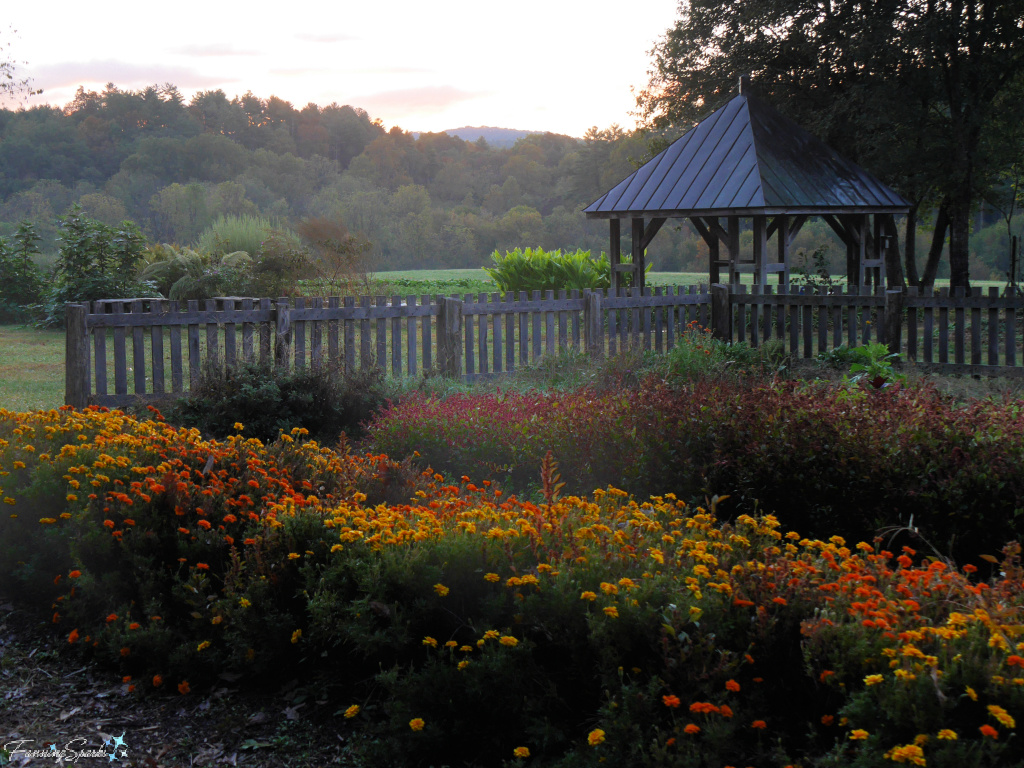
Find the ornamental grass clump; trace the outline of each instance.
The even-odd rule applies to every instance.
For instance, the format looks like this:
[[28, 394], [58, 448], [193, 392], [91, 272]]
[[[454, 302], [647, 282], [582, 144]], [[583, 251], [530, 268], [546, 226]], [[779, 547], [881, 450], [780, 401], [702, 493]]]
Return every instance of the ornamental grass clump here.
[[[226, 675], [270, 687], [295, 676], [316, 678], [356, 759], [366, 766], [503, 765], [513, 756], [555, 766], [835, 765], [1020, 765], [1024, 755], [1015, 727], [1024, 715], [1024, 576], [1016, 543], [980, 570], [880, 539], [808, 538], [769, 515], [722, 517], [716, 504], [702, 509], [667, 492], [641, 501], [614, 487], [573, 496], [560, 484], [565, 468], [546, 456], [536, 502], [518, 498], [486, 480], [409, 469], [380, 454], [358, 455], [321, 446], [297, 429], [268, 444], [237, 434], [221, 442], [160, 422], [92, 409], [15, 414], [0, 410], [0, 481], [9, 516], [0, 519], [1, 578], [38, 602], [72, 652], [90, 656], [136, 682], [132, 695], [197, 696]], [[399, 477], [403, 498], [385, 501]]]

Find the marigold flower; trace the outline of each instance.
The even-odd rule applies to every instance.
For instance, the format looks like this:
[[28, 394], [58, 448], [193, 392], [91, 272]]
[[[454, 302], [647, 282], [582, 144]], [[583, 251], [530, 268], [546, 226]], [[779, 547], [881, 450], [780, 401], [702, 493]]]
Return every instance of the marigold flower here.
[[678, 708], [681, 704], [681, 700], [677, 696], [673, 695], [663, 695], [662, 699], [665, 706], [674, 708]]
[[514, 748], [513, 753], [514, 757], [521, 759], [529, 758], [530, 752], [528, 748], [524, 746], [521, 746]]
[[870, 734], [866, 730], [862, 729], [855, 729], [850, 733], [849, 738], [851, 740], [866, 740]]
[[751, 724], [751, 728], [763, 730], [767, 727], [766, 722], [762, 720], [754, 720]]
[[153, 686], [157, 688], [162, 686], [163, 682], [162, 676], [158, 675], [153, 675], [152, 682]]
[[585, 600], [592, 601], [596, 600], [597, 596], [595, 592], [591, 591], [583, 591], [580, 596], [580, 599]]
[[950, 729], [942, 729], [937, 733], [937, 738], [941, 740], [958, 740], [958, 734], [954, 731]]
[[737, 692], [741, 690], [741, 687], [739, 683], [733, 679], [729, 679], [725, 684], [726, 689], [733, 692]]
[[470, 663], [468, 660], [464, 660], [459, 662], [457, 666], [458, 670], [462, 671], [470, 665]]
[[195, 565], [196, 569], [201, 570], [209, 570], [209, 565], [205, 563], [200, 562]]
[[187, 680], [179, 683], [177, 687], [180, 694], [184, 695], [190, 693], [190, 687]]
[[123, 676], [122, 681], [124, 683], [128, 683], [132, 680], [132, 676], [130, 675], [125, 675], [127, 676]]
[[733, 712], [728, 705], [722, 705], [719, 709], [720, 714], [724, 717], [729, 718], [733, 717]]
[[974, 689], [969, 686], [965, 688], [965, 692], [972, 701], [977, 701], [978, 697]]
[[117, 620], [119, 618], [117, 614], [113, 613], [110, 613], [106, 618], [106, 623], [110, 623]]
[[131, 652], [129, 647], [122, 647], [120, 650], [120, 654], [122, 657], [126, 657], [130, 655]]
[[428, 646], [436, 648], [437, 646], [437, 641], [434, 637], [427, 636], [422, 640], [422, 644]]
[[301, 555], [297, 553], [292, 552], [287, 555], [287, 556], [289, 560], [295, 560], [300, 559]]
[[200, 652], [211, 646], [211, 642], [207, 640], [203, 640], [197, 647], [197, 651]]
[[425, 726], [425, 721], [421, 718], [415, 718], [409, 721], [410, 728], [414, 731], [421, 731]]
[[81, 575], [81, 571], [79, 570], [72, 570], [69, 574], [69, 578], [73, 579], [75, 578], [79, 578]]
[[619, 614], [617, 607], [613, 606], [608, 606], [603, 608], [603, 612], [608, 616], [612, 618], [618, 618]]
[[588, 734], [588, 744], [591, 746], [596, 746], [602, 743], [606, 740], [606, 733], [601, 729], [595, 729]]
[[68, 644], [73, 644], [77, 642], [79, 638], [79, 633], [77, 629], [73, 629], [69, 634], [68, 639]]
[[487, 581], [494, 583], [500, 581], [500, 576], [496, 573], [486, 573], [483, 578]]
[[240, 607], [247, 608], [251, 606], [251, 603], [247, 598], [243, 597], [239, 600]]
[[684, 726], [684, 732], [688, 734], [695, 734], [700, 732], [701, 728], [695, 724], [691, 723]]
[[863, 682], [868, 686], [870, 686], [882, 683], [884, 678], [881, 674], [873, 674], [865, 677]]
[[448, 587], [440, 583], [433, 585], [434, 590], [439, 596], [444, 597], [448, 595], [450, 591]]
[[141, 628], [141, 624], [137, 622], [132, 622], [129, 626], [130, 631], [131, 630], [137, 630]]
[[506, 636], [500, 636], [499, 643], [502, 645], [510, 647], [514, 647], [519, 643], [518, 639], [513, 636]]
[[826, 714], [821, 717], [821, 723], [826, 726], [831, 726], [834, 721], [834, 716]]
[[356, 716], [359, 712], [361, 708], [360, 705], [354, 705], [356, 704], [350, 706], [345, 710], [344, 717], [350, 719]]
[[296, 629], [292, 634], [291, 639], [291, 643], [297, 644], [302, 636], [302, 629]]
[[997, 705], [988, 705], [988, 712], [1003, 726], [1011, 729], [1015, 728], [1015, 719], [1004, 709]]
[[988, 724], [985, 724], [981, 726], [980, 725], [979, 730], [983, 736], [989, 737], [993, 739], [998, 739], [998, 731]]

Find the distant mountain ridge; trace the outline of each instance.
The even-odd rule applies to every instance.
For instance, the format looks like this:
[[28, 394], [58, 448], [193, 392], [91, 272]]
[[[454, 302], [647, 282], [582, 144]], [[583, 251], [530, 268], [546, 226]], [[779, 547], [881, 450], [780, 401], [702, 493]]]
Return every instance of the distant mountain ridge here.
[[474, 127], [467, 126], [458, 128], [445, 130], [444, 132], [468, 142], [474, 142], [483, 137], [489, 146], [496, 148], [505, 148], [512, 147], [518, 139], [532, 134], [543, 133], [545, 131], [534, 131], [484, 126]]

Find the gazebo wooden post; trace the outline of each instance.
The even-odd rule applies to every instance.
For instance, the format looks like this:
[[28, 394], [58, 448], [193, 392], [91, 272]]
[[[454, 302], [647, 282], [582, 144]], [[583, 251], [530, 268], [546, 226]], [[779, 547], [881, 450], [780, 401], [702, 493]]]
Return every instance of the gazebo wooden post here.
[[776, 217], [774, 221], [777, 240], [777, 260], [783, 267], [778, 279], [780, 290], [788, 293], [789, 285], [789, 274], [790, 266], [789, 247], [790, 243], [789, 228], [789, 218], [786, 214], [781, 214]]
[[[721, 254], [720, 241], [716, 233], [712, 232], [710, 237], [705, 236], [705, 241], [708, 245], [710, 270], [709, 271], [710, 284], [714, 285], [720, 283], [720, 266]], [[718, 224], [717, 217], [713, 223]]]
[[635, 295], [642, 295], [645, 281], [645, 242], [644, 233], [645, 223], [643, 218], [632, 218], [631, 224], [632, 246], [632, 271], [633, 275], [632, 284]]
[[738, 266], [739, 258], [739, 252], [740, 228], [738, 216], [728, 216], [727, 247], [729, 264], [728, 268], [729, 272], [729, 286], [738, 285], [740, 281]]
[[620, 286], [620, 273], [618, 267], [621, 261], [620, 246], [620, 220], [612, 217], [609, 221], [610, 233], [609, 252], [610, 274], [610, 288], [613, 296], [618, 294], [618, 290]]
[[763, 288], [767, 283], [768, 268], [767, 257], [768, 246], [767, 223], [767, 217], [763, 215], [754, 215], [753, 220], [753, 239], [754, 283], [759, 285]]

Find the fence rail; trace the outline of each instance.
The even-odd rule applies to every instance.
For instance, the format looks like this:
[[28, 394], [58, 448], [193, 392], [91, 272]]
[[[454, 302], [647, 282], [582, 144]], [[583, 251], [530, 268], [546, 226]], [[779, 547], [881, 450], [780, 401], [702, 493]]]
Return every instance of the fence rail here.
[[793, 358], [812, 358], [846, 342], [852, 346], [877, 341], [900, 347], [905, 360], [926, 370], [989, 375], [1024, 376], [1024, 297], [989, 291], [986, 295], [860, 290], [834, 291], [796, 288], [776, 293], [769, 287], [717, 286], [620, 292], [579, 292], [419, 296], [252, 299], [235, 297], [183, 302], [154, 299], [108, 300], [67, 306], [66, 403], [80, 407], [89, 404], [121, 406], [138, 399], [156, 399], [183, 394], [198, 382], [207, 366], [219, 371], [252, 359], [286, 369], [327, 364], [353, 369], [376, 365], [396, 376], [414, 376], [432, 370], [471, 381], [510, 373], [545, 356], [571, 351], [592, 356], [612, 356], [632, 348], [670, 350], [691, 321], [708, 328], [720, 339], [757, 346], [770, 342], [782, 345]]

